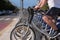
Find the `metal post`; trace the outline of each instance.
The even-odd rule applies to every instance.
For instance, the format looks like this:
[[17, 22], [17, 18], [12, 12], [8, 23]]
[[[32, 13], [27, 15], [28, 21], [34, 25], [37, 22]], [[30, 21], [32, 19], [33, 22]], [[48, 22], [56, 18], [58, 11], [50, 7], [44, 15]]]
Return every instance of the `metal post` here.
[[21, 9], [23, 12], [23, 0], [21, 0]]
[[20, 0], [20, 7], [19, 16], [20, 20], [23, 16], [23, 0]]

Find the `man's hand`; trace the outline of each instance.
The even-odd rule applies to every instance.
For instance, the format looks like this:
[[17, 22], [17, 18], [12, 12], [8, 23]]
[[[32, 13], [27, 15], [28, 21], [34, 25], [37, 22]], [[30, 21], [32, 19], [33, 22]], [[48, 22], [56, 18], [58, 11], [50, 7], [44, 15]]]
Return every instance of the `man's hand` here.
[[40, 6], [38, 5], [33, 8], [36, 10], [40, 9]]

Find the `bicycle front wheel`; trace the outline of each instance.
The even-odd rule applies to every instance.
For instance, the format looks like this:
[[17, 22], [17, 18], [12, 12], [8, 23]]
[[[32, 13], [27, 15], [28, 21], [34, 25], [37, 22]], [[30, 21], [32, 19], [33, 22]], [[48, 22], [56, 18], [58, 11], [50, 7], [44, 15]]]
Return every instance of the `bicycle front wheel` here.
[[34, 33], [31, 28], [30, 28], [26, 25], [19, 25], [19, 26], [14, 28], [11, 33], [10, 38], [10, 40], [34, 40]]

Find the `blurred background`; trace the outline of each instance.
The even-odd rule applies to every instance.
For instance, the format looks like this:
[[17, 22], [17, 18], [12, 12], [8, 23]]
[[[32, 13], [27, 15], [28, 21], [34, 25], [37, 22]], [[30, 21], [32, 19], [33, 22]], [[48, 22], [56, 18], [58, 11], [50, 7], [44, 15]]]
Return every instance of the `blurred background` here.
[[[16, 11], [20, 10], [21, 4], [20, 5], [21, 0], [0, 0], [0, 14], [4, 14], [2, 13], [8, 14], [4, 12], [11, 12], [9, 13], [14, 12], [18, 12]], [[28, 8], [30, 6], [31, 7], [37, 5], [40, 0], [23, 0], [23, 8]], [[41, 9], [45, 10], [49, 9], [48, 8], [47, 4]]]
[[[2, 9], [9, 10], [15, 10], [13, 9], [18, 8], [19, 9], [21, 5], [20, 6], [20, 1], [22, 0], [0, 0], [0, 10], [4, 10]], [[37, 4], [38, 0], [33, 0], [35, 1], [31, 0], [23, 0], [24, 9], [25, 8], [27, 8], [29, 6], [33, 6]]]

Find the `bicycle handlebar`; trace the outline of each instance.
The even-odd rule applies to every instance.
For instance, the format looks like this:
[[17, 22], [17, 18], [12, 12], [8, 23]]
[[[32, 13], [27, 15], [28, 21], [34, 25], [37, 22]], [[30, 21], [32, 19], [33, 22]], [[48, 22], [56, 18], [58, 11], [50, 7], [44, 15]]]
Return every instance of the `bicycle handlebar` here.
[[[29, 14], [34, 15], [32, 14], [38, 13], [42, 14], [43, 15], [47, 14], [45, 12], [45, 11], [40, 9], [36, 10], [34, 8], [28, 7], [28, 10]], [[36, 13], [34, 13], [34, 12], [35, 12]]]

